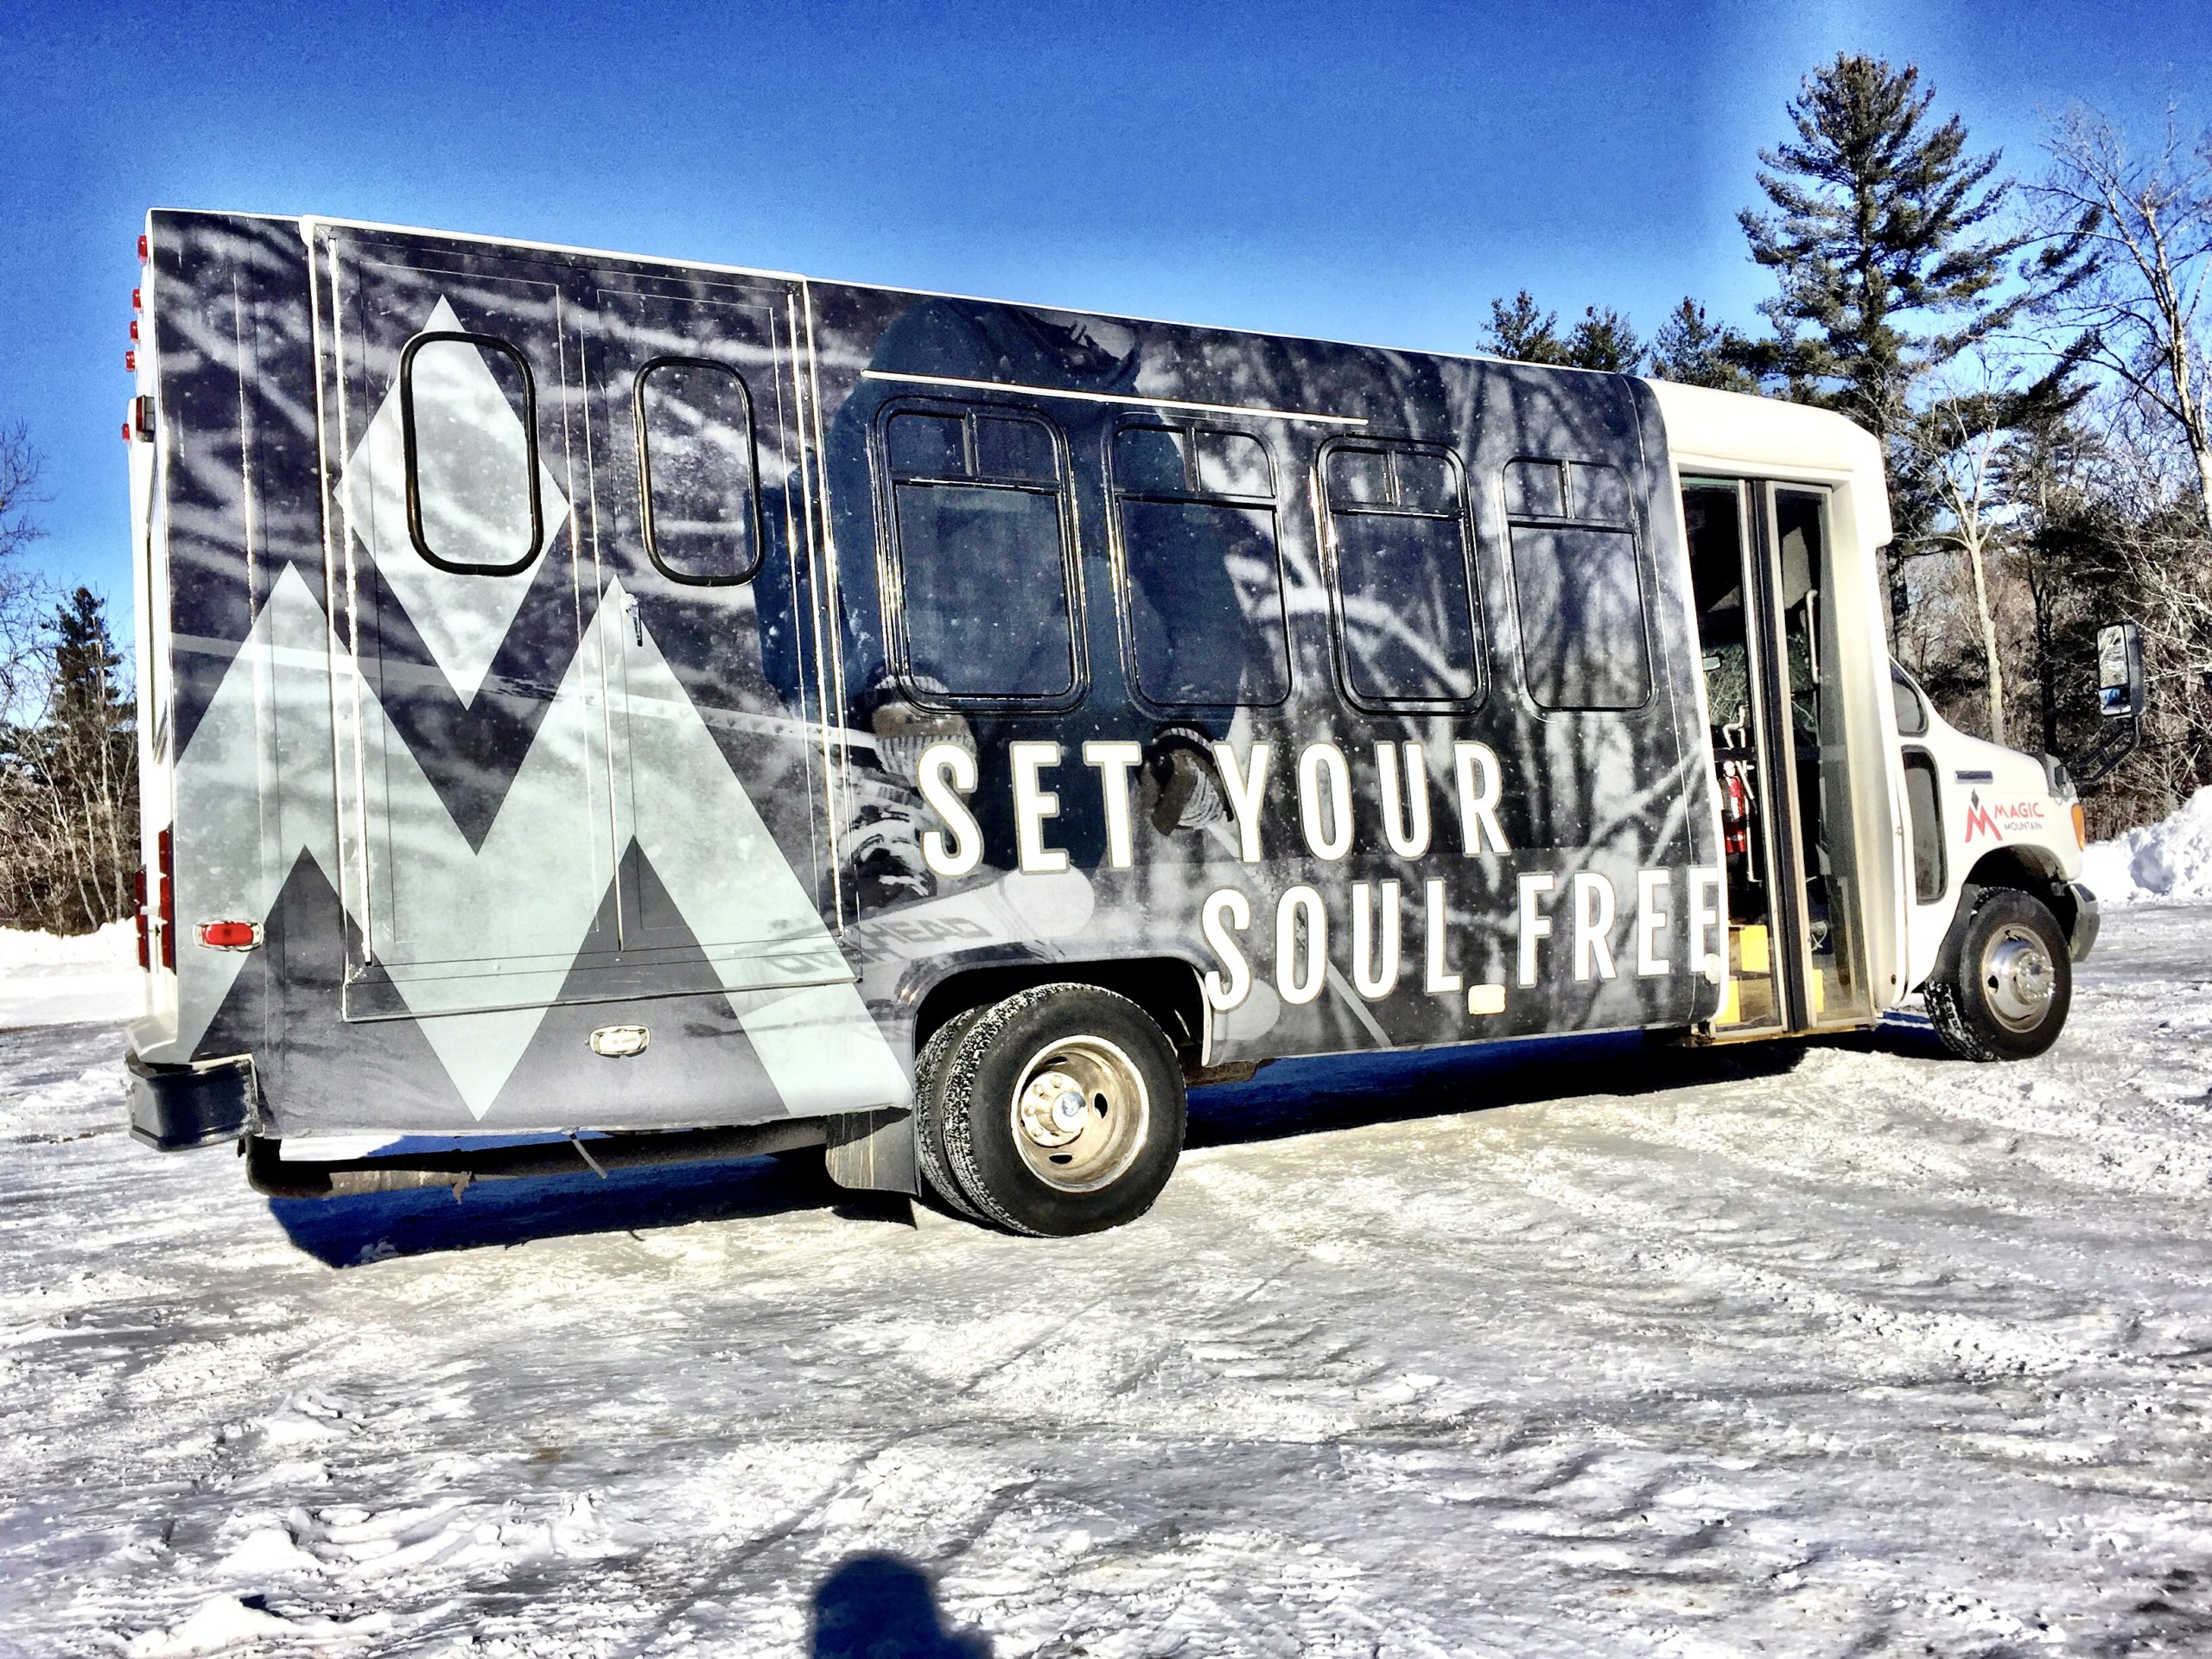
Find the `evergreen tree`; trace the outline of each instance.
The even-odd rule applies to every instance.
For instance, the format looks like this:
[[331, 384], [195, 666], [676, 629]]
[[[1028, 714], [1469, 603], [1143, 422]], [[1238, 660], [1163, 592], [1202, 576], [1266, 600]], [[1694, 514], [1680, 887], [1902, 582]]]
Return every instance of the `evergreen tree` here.
[[130, 874], [137, 861], [135, 708], [126, 693], [101, 599], [81, 587], [54, 609], [41, 657], [47, 667], [42, 709], [37, 720], [0, 730], [0, 902], [9, 918], [65, 931], [85, 931], [130, 912]]
[[1788, 109], [1798, 141], [1762, 152], [1758, 182], [1777, 213], [1745, 209], [1738, 216], [1756, 262], [1776, 272], [1780, 291], [1759, 308], [1776, 332], [1748, 352], [1747, 363], [1796, 399], [1840, 410], [1873, 433], [1888, 450], [1893, 531], [1888, 582], [1893, 632], [1912, 602], [1906, 560], [1932, 550], [1927, 540], [1944, 505], [1937, 456], [1914, 438], [1911, 394], [1920, 380], [2007, 327], [2055, 288], [2081, 280], [2070, 249], [2048, 245], [2018, 268], [2024, 281], [2006, 285], [2014, 257], [2037, 239], [2030, 229], [2002, 233], [1993, 227], [2012, 188], [1997, 172], [1999, 154], [1971, 155], [1960, 118], [1933, 123], [1917, 68], [1846, 52], [1808, 77]]
[[1636, 373], [1645, 354], [1641, 340], [1623, 315], [1614, 309], [1590, 307], [1565, 344], [1565, 361], [1573, 366], [1617, 373]]
[[1996, 176], [1999, 154], [1968, 155], [1965, 125], [1956, 116], [1931, 125], [1928, 113], [1935, 92], [1920, 89], [1918, 68], [1847, 53], [1809, 75], [1788, 109], [1798, 141], [1760, 152], [1759, 185], [1777, 213], [1745, 209], [1738, 215], [1755, 261], [1776, 273], [1781, 290], [1759, 308], [1776, 330], [1759, 365], [1787, 385], [1793, 397], [1838, 409], [1886, 440], [1903, 427], [1914, 381], [2014, 321], [2032, 297], [2025, 287], [1999, 295], [2012, 258], [2033, 239], [2031, 233], [1998, 234], [1988, 228], [2006, 201], [2011, 182]]
[[1744, 365], [1751, 345], [1737, 329], [1709, 322], [1705, 308], [1687, 296], [1662, 323], [1652, 346], [1650, 372], [1655, 378], [1695, 386], [1746, 393], [1758, 391], [1757, 378]]
[[1520, 290], [1510, 302], [1494, 299], [1491, 305], [1491, 320], [1484, 334], [1487, 348], [1498, 357], [1528, 363], [1555, 365], [1567, 363], [1567, 347], [1556, 333], [1557, 313], [1541, 310], [1526, 289]]
[[1643, 359], [1643, 346], [1625, 317], [1612, 308], [1586, 308], [1585, 316], [1565, 338], [1559, 334], [1557, 313], [1541, 309], [1525, 289], [1510, 301], [1492, 300], [1484, 343], [1490, 351], [1499, 357], [1536, 365], [1580, 367], [1613, 372], [1634, 373]]

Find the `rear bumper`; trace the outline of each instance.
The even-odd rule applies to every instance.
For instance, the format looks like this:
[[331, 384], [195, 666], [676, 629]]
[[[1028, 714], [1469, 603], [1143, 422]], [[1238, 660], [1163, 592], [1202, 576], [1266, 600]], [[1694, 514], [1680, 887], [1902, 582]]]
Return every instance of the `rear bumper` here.
[[247, 1056], [193, 1065], [149, 1065], [133, 1053], [126, 1053], [125, 1063], [130, 1077], [130, 1129], [134, 1140], [162, 1151], [188, 1149], [235, 1141], [257, 1127], [259, 1100], [251, 1059]]
[[2101, 925], [2101, 915], [2097, 901], [2093, 893], [2080, 882], [2070, 884], [2069, 893], [2074, 904], [2075, 913], [2069, 937], [2069, 954], [2072, 960], [2078, 963], [2088, 957], [2099, 935]]

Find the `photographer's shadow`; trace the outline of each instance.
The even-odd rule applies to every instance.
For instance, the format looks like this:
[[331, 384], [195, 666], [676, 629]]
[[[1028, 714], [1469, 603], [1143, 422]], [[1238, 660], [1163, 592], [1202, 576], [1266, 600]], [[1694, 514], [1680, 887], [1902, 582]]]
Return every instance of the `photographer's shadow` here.
[[931, 1580], [919, 1567], [893, 1554], [871, 1552], [846, 1559], [823, 1582], [814, 1593], [810, 1659], [991, 1659], [989, 1639], [977, 1631], [947, 1629]]

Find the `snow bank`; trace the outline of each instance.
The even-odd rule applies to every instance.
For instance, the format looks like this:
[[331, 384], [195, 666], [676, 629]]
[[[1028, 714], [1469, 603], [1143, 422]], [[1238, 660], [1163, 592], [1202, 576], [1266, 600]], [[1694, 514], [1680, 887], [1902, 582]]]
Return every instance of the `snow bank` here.
[[2126, 904], [2154, 900], [2201, 901], [2212, 899], [2212, 788], [2204, 788], [2167, 819], [2126, 831], [2110, 841], [2094, 843], [2085, 850], [2082, 880], [2103, 904]]
[[86, 936], [63, 937], [32, 931], [0, 930], [0, 1027], [94, 1021], [117, 1021], [135, 1017], [143, 1010], [143, 982], [137, 965], [135, 924], [118, 920]]

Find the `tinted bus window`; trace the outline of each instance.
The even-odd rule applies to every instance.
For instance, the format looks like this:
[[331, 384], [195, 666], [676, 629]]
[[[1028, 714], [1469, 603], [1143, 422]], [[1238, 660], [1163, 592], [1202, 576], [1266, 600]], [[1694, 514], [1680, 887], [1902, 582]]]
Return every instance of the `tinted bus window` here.
[[1264, 446], [1249, 434], [1166, 426], [1122, 428], [1114, 437], [1112, 475], [1127, 583], [1124, 599], [1137, 690], [1151, 703], [1175, 706], [1249, 706], [1281, 702], [1289, 686], [1272, 467]]
[[1347, 444], [1325, 452], [1324, 474], [1339, 615], [1338, 658], [1347, 687], [1357, 701], [1392, 705], [1465, 704], [1480, 695], [1476, 623], [1459, 467], [1447, 451]]
[[448, 332], [417, 335], [402, 353], [400, 376], [403, 433], [410, 537], [418, 552], [434, 565], [457, 573], [507, 575], [520, 571], [534, 560], [543, 539], [536, 443], [534, 386], [527, 362], [513, 346], [493, 336]]
[[1650, 695], [1652, 676], [1629, 486], [1624, 474], [1609, 465], [1528, 458], [1508, 465], [1503, 476], [1525, 684], [1534, 702], [1550, 710], [1618, 710], [1640, 707]]
[[695, 359], [665, 359], [649, 364], [637, 378], [636, 408], [644, 529], [649, 557], [672, 581], [698, 585], [734, 584], [749, 579], [758, 567], [760, 543], [750, 397], [740, 375], [722, 364]]
[[995, 409], [961, 415], [907, 410], [893, 414], [884, 427], [884, 452], [890, 473], [899, 579], [899, 625], [907, 674], [925, 690], [940, 689], [952, 696], [998, 700], [1052, 699], [1074, 690], [1076, 663], [1059, 448], [1052, 429], [1040, 419]]

